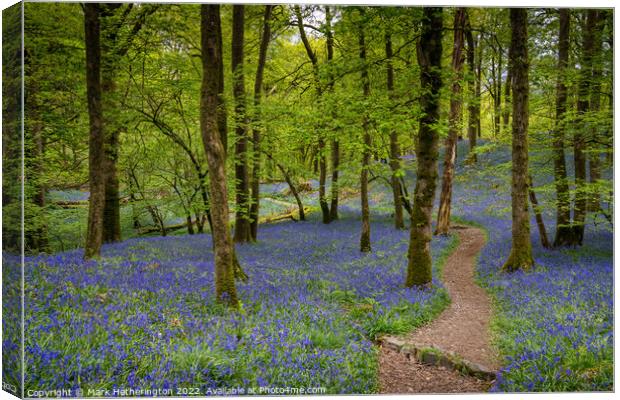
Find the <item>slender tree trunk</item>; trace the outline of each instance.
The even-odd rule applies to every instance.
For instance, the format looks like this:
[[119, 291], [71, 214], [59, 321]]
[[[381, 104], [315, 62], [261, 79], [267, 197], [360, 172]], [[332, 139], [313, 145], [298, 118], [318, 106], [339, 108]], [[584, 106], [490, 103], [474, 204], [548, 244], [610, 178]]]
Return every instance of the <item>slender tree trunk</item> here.
[[510, 117], [510, 102], [511, 102], [510, 98], [511, 76], [511, 72], [509, 66], [507, 69], [507, 76], [505, 85], [504, 100], [505, 103], [503, 113], [503, 117], [502, 128], [505, 132], [508, 129]]
[[217, 47], [221, 42], [217, 39], [221, 33], [221, 28], [219, 18], [219, 5], [210, 5], [202, 4], [201, 9], [201, 29], [202, 63], [203, 68], [200, 109], [200, 122], [202, 137], [209, 169], [211, 175], [210, 184], [212, 203], [211, 209], [213, 221], [212, 231], [215, 253], [215, 285], [216, 299], [236, 307], [238, 304], [233, 264], [234, 248], [230, 235], [228, 219], [228, 199], [226, 182], [225, 153], [218, 127], [219, 81], [221, 61], [219, 57], [222, 51]]
[[[322, 219], [323, 223], [327, 224], [331, 222], [329, 206], [327, 202], [325, 189], [327, 176], [325, 150], [325, 139], [321, 130], [318, 131], [318, 148], [313, 159], [313, 173], [319, 173], [319, 202], [322, 213]], [[294, 9], [297, 20], [298, 31], [304, 47], [313, 67], [313, 72], [317, 94], [318, 101], [320, 104], [323, 90], [320, 79], [319, 72], [318, 59], [309, 42], [306, 35], [300, 6], [295, 6]]]
[[302, 201], [300, 196], [295, 186], [292, 181], [291, 177], [282, 165], [278, 163], [277, 166], [281, 171], [292, 193], [296, 200], [298, 207], [299, 214], [299, 218], [301, 221], [305, 221], [305, 214]]
[[510, 17], [512, 36], [509, 56], [510, 66], [513, 75], [512, 80], [513, 106], [512, 138], [512, 248], [509, 256], [502, 268], [503, 271], [510, 272], [518, 270], [529, 270], [533, 265], [528, 204], [528, 138], [529, 72], [527, 17], [527, 9], [521, 8], [510, 8]]
[[124, 53], [118, 53], [118, 46], [119, 16], [116, 11], [122, 6], [120, 3], [100, 4], [101, 26], [101, 35], [104, 39], [101, 44], [101, 78], [102, 104], [104, 119], [103, 126], [105, 138], [104, 153], [105, 188], [105, 205], [103, 219], [103, 242], [108, 243], [121, 241], [119, 182], [117, 170], [119, 147], [119, 137], [121, 130], [117, 116], [118, 110], [116, 76], [119, 58], [123, 57]]
[[481, 138], [481, 110], [480, 101], [481, 97], [482, 67], [483, 50], [482, 41], [482, 37], [480, 33], [478, 41], [478, 54], [476, 72], [476, 77], [475, 94], [476, 102], [474, 103], [476, 106], [476, 114], [477, 134], [478, 138]]
[[100, 31], [99, 5], [95, 3], [85, 3], [84, 8], [86, 59], [86, 76], [90, 134], [89, 135], [89, 207], [87, 233], [85, 246], [84, 259], [99, 257], [103, 238], [103, 217], [105, 205], [104, 147], [103, 116], [102, 112], [100, 72], [101, 68]]
[[[339, 188], [338, 181], [339, 177], [340, 149], [339, 140], [336, 135], [331, 142], [331, 153], [332, 171], [331, 190], [330, 221], [336, 220], [339, 218], [338, 214]], [[327, 6], [325, 7], [326, 23], [326, 37], [327, 57], [328, 63], [332, 63], [334, 54], [334, 41], [331, 23], [332, 19], [331, 8]], [[334, 78], [332, 73], [328, 86], [329, 92], [333, 94], [334, 90]], [[336, 117], [336, 113], [334, 109], [331, 110], [334, 120]]]
[[422, 31], [417, 50], [418, 63], [420, 67], [421, 95], [420, 102], [422, 116], [419, 123], [419, 131], [416, 145], [417, 175], [411, 219], [410, 238], [408, 253], [408, 266], [405, 286], [410, 287], [417, 285], [430, 285], [432, 280], [432, 260], [430, 244], [432, 238], [431, 223], [437, 176], [438, 145], [439, 139], [438, 123], [440, 116], [440, 91], [442, 86], [441, 69], [443, 18], [443, 8], [425, 7], [422, 22]]
[[325, 141], [321, 132], [319, 132], [318, 139], [318, 151], [317, 155], [318, 159], [319, 177], [319, 202], [322, 213], [322, 220], [324, 224], [330, 223], [330, 213], [329, 206], [327, 202], [326, 193], [326, 185], [327, 169], [325, 153]]
[[[390, 165], [392, 173], [391, 178], [391, 184], [393, 193], [394, 209], [394, 223], [396, 229], [405, 229], [403, 214], [402, 192], [399, 177], [401, 172], [400, 147], [398, 140], [398, 132], [393, 128], [390, 132]], [[391, 33], [386, 33], [385, 38], [385, 50], [387, 62], [387, 89], [390, 100], [394, 100], [394, 74], [392, 62], [393, 53], [392, 48]]]
[[498, 53], [497, 76], [495, 79], [496, 87], [495, 92], [496, 92], [494, 112], [494, 122], [497, 138], [501, 133], [501, 127], [500, 123], [501, 113], [502, 73], [502, 49], [498, 44]]
[[478, 121], [475, 119], [479, 117], [479, 112], [477, 108], [479, 107], [479, 97], [476, 97], [476, 91], [477, 79], [475, 59], [475, 51], [476, 45], [474, 40], [468, 15], [466, 13], [466, 27], [465, 34], [467, 42], [467, 50], [466, 55], [469, 72], [467, 81], [468, 93], [469, 94], [468, 109], [469, 118], [468, 123], [468, 129], [469, 151], [468, 162], [475, 163], [477, 162], [477, 157], [475, 151], [478, 125]]
[[[595, 119], [601, 108], [601, 91], [602, 69], [601, 51], [602, 47], [602, 32], [605, 27], [605, 10], [599, 10], [595, 18], [595, 23], [592, 52], [593, 56], [592, 63], [592, 73], [590, 107], [590, 111]], [[591, 194], [588, 203], [588, 207], [591, 212], [596, 212], [600, 210], [600, 195], [599, 190], [596, 185], [601, 178], [601, 148], [600, 143], [602, 138], [599, 132], [600, 126], [598, 123], [594, 123], [590, 130], [589, 163], [589, 183], [592, 185], [589, 191]]]
[[587, 139], [584, 131], [588, 128], [584, 120], [590, 108], [590, 88], [592, 68], [592, 51], [594, 44], [595, 30], [598, 11], [592, 9], [583, 11], [586, 19], [582, 45], [582, 54], [581, 67], [578, 88], [577, 111], [577, 129], [574, 130], [573, 144], [575, 171], [575, 198], [573, 216], [573, 232], [574, 240], [573, 244], [577, 245], [581, 245], [583, 241], [587, 208], [586, 172], [587, 156], [585, 152]]
[[244, 5], [233, 5], [232, 59], [233, 87], [233, 92], [235, 100], [235, 131], [236, 135], [235, 154], [236, 206], [234, 236], [234, 241], [238, 243], [249, 242], [251, 238], [249, 211], [250, 203], [248, 164], [248, 142], [246, 112], [246, 106], [243, 64], [244, 54], [243, 50], [244, 42]]
[[534, 213], [536, 221], [538, 227], [542, 246], [547, 249], [551, 247], [548, 239], [544, 222], [533, 186], [533, 180], [530, 174], [528, 178], [529, 183], [529, 197], [531, 202], [532, 210]]
[[261, 127], [260, 106], [262, 94], [263, 76], [268, 47], [271, 35], [270, 22], [273, 6], [266, 4], [263, 21], [263, 25], [259, 55], [254, 87], [254, 122], [252, 127], [253, 131], [253, 163], [251, 184], [252, 194], [252, 203], [250, 209], [250, 227], [251, 239], [256, 242], [257, 239], [260, 199], [260, 179], [261, 157], [260, 149], [261, 131]]
[[339, 191], [338, 181], [339, 177], [340, 151], [339, 141], [336, 137], [332, 141], [332, 169], [331, 194], [330, 217], [330, 221], [337, 220], [339, 217], [338, 213]]
[[105, 138], [104, 166], [105, 176], [105, 205], [103, 219], [103, 240], [106, 243], [121, 241], [120, 219], [119, 182], [116, 169], [119, 147], [119, 137], [120, 131], [117, 120], [116, 87], [115, 77], [118, 57], [115, 51], [118, 30], [115, 11], [121, 4], [100, 4], [101, 14], [102, 35], [103, 39], [102, 44], [101, 82], [102, 98], [102, 107], [104, 111], [104, 122], [103, 126]]
[[461, 129], [462, 115], [462, 94], [461, 81], [463, 77], [462, 69], [464, 61], [464, 56], [463, 52], [464, 44], [465, 12], [465, 8], [458, 8], [455, 15], [454, 22], [454, 42], [452, 56], [452, 69], [454, 76], [452, 84], [449, 120], [449, 130], [445, 142], [445, 155], [442, 182], [442, 188], [437, 219], [436, 235], [445, 235], [449, 234], [451, 210], [452, 184], [454, 175], [454, 168], [456, 157], [456, 146], [458, 133]]
[[[372, 143], [369, 128], [369, 116], [364, 112], [363, 119], [363, 142], [364, 144], [362, 158], [362, 167], [360, 179], [361, 195], [362, 228], [360, 238], [360, 252], [371, 252], [370, 229], [370, 216], [368, 198], [368, 172], [370, 161]], [[366, 63], [366, 49], [364, 29], [361, 25], [359, 33], [359, 40], [360, 60], [362, 64], [361, 78], [364, 98], [368, 99], [370, 95], [370, 83], [368, 73], [368, 67]], [[360, 14], [364, 15], [363, 8]]]
[[560, 17], [559, 43], [558, 64], [558, 74], [556, 88], [556, 114], [555, 129], [553, 133], [554, 174], [556, 193], [556, 229], [554, 243], [554, 247], [565, 246], [569, 246], [573, 244], [573, 237], [570, 218], [571, 211], [570, 197], [567, 176], [565, 154], [564, 150], [565, 144], [565, 131], [566, 123], [565, 119], [567, 96], [566, 76], [569, 57], [570, 39], [570, 10], [566, 8], [559, 9]]

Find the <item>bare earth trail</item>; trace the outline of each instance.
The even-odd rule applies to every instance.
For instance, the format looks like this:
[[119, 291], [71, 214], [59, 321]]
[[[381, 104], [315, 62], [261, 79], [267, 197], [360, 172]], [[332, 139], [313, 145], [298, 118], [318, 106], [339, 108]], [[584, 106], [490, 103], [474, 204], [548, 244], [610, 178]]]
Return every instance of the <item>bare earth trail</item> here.
[[[491, 305], [488, 294], [474, 282], [474, 272], [477, 255], [485, 243], [484, 233], [479, 229], [467, 226], [454, 226], [453, 231], [459, 235], [459, 246], [447, 259], [443, 269], [443, 281], [452, 301], [449, 307], [436, 319], [429, 324], [400, 339], [417, 347], [434, 347], [447, 352], [452, 352], [466, 360], [483, 366], [492, 371], [497, 371], [499, 367], [498, 357], [490, 343], [489, 323], [491, 315]], [[423, 364], [404, 354], [382, 345], [379, 362], [380, 393], [442, 393], [483, 392], [488, 390], [491, 382], [464, 375], [450, 368]]]

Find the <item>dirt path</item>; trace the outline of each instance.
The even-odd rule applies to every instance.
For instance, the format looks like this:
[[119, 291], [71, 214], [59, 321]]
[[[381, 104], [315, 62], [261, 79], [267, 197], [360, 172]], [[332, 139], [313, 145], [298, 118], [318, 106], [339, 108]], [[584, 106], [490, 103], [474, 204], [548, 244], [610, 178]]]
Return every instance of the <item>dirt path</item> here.
[[[401, 339], [418, 347], [433, 347], [456, 354], [464, 359], [496, 372], [499, 366], [497, 355], [490, 344], [489, 322], [491, 315], [491, 307], [490, 300], [485, 291], [474, 282], [474, 272], [476, 257], [485, 243], [485, 237], [482, 231], [474, 227], [456, 226], [452, 230], [458, 234], [460, 242], [457, 248], [446, 261], [443, 273], [443, 282], [452, 300], [451, 304], [436, 320]], [[382, 346], [380, 358], [380, 371], [379, 376], [381, 393], [420, 393], [477, 392], [486, 391], [491, 383], [469, 376], [465, 376], [451, 369], [422, 364], [388, 348]]]

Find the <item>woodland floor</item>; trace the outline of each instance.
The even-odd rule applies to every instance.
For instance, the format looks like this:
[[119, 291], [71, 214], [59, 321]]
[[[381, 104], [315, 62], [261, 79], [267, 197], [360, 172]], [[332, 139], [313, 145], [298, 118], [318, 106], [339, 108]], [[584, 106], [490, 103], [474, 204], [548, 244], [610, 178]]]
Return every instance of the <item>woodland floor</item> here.
[[[491, 306], [489, 297], [484, 290], [475, 283], [474, 274], [476, 259], [485, 242], [484, 233], [479, 229], [471, 227], [455, 226], [452, 231], [459, 235], [459, 245], [446, 261], [443, 270], [443, 281], [451, 299], [451, 304], [437, 319], [404, 337], [406, 341], [417, 346], [434, 347], [453, 352], [465, 359], [482, 365], [491, 370], [497, 371], [499, 367], [498, 357], [490, 342], [489, 322], [491, 317]], [[379, 380], [381, 393], [416, 393], [483, 392], [489, 389], [491, 383], [442, 367], [423, 364], [382, 346], [379, 362]]]

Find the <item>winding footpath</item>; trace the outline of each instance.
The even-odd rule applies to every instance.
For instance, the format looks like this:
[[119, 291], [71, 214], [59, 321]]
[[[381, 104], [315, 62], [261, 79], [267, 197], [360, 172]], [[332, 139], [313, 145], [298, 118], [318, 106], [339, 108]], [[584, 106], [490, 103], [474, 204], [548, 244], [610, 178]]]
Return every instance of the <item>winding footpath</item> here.
[[487, 391], [491, 384], [489, 378], [479, 377], [459, 373], [453, 364], [435, 356], [424, 358], [418, 350], [402, 351], [402, 349], [421, 349], [434, 348], [438, 354], [443, 354], [460, 364], [464, 359], [466, 364], [491, 373], [499, 369], [499, 361], [495, 350], [491, 345], [489, 323], [491, 316], [491, 302], [485, 291], [475, 283], [474, 277], [476, 258], [485, 243], [485, 235], [480, 229], [468, 226], [453, 226], [453, 231], [459, 236], [459, 246], [447, 259], [443, 269], [443, 281], [452, 301], [449, 306], [437, 319], [406, 336], [397, 338], [391, 337], [384, 338], [379, 361], [380, 393], [454, 393]]

